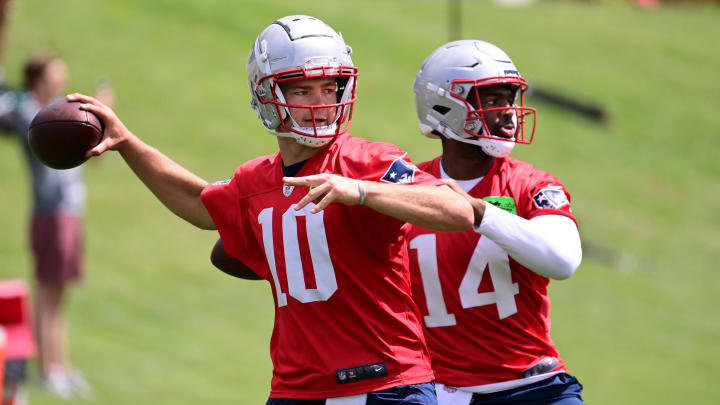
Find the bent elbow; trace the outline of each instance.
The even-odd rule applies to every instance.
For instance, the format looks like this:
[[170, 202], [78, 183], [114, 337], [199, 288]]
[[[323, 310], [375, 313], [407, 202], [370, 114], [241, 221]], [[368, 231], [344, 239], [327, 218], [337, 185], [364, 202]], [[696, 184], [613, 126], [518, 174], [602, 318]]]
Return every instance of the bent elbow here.
[[214, 223], [211, 219], [209, 220], [208, 221], [209, 216], [208, 218], [185, 218], [185, 220], [189, 223], [202, 230], [215, 230], [217, 229]]
[[201, 221], [197, 224], [196, 225], [197, 227], [203, 230], [217, 230], [217, 228], [215, 224], [212, 220], [208, 221]]
[[551, 275], [550, 274], [550, 278], [557, 280], [564, 280], [570, 278], [575, 272], [581, 263], [582, 257], [581, 253], [576, 253], [568, 257], [562, 257], [557, 260]]
[[549, 278], [551, 278], [555, 280], [564, 280], [570, 278], [574, 273], [575, 269], [569, 268], [557, 268], [556, 270], [555, 268], [555, 273]]

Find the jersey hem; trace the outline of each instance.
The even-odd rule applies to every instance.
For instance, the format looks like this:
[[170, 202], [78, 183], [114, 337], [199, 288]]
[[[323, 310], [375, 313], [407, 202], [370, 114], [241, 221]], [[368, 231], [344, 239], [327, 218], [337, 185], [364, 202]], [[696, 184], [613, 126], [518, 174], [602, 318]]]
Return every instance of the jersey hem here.
[[391, 380], [383, 384], [376, 386], [369, 385], [362, 387], [359, 386], [353, 390], [331, 391], [316, 391], [309, 393], [307, 390], [301, 393], [292, 391], [271, 391], [269, 398], [309, 399], [322, 399], [349, 396], [362, 394], [379, 391], [403, 385], [410, 385], [427, 383], [434, 381], [434, 374], [430, 373], [423, 376], [407, 380], [400, 378]]
[[[562, 369], [539, 375], [520, 379], [512, 380], [495, 383], [485, 384], [472, 386], [454, 387], [460, 390], [474, 393], [485, 394], [510, 390], [532, 384], [546, 379], [558, 374], [565, 373], [567, 374], [567, 370]], [[453, 386], [448, 384], [443, 384], [446, 386]]]

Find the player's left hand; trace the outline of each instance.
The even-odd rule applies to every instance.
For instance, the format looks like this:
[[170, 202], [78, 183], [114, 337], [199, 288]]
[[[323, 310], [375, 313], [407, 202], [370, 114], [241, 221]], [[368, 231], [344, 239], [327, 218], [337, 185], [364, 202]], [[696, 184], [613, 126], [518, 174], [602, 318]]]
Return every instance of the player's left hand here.
[[470, 201], [471, 201], [472, 197], [454, 180], [449, 178], [444, 178], [446, 179], [440, 179], [440, 181], [447, 185], [450, 188], [457, 193], [461, 195]]
[[311, 188], [307, 195], [302, 198], [297, 204], [295, 209], [300, 210], [309, 203], [317, 201], [316, 206], [310, 211], [314, 214], [324, 209], [332, 202], [336, 202], [348, 205], [357, 205], [360, 201], [360, 195], [357, 180], [327, 173], [301, 177], [283, 177], [283, 183], [292, 186], [306, 186]]
[[475, 198], [469, 195], [457, 182], [452, 179], [441, 179], [442, 183], [443, 182], [455, 192], [461, 195], [468, 200], [471, 205], [473, 209], [474, 215], [474, 226], [479, 226], [482, 219], [484, 215], [485, 209], [485, 202], [481, 199]]

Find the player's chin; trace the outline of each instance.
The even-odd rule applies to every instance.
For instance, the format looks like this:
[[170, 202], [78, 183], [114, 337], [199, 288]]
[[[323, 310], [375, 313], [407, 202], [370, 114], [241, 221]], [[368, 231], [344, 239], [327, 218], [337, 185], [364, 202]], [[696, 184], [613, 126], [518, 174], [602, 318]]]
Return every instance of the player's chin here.
[[506, 127], [499, 127], [489, 132], [495, 137], [510, 140], [514, 138], [516, 134], [516, 130], [513, 126], [512, 128]]

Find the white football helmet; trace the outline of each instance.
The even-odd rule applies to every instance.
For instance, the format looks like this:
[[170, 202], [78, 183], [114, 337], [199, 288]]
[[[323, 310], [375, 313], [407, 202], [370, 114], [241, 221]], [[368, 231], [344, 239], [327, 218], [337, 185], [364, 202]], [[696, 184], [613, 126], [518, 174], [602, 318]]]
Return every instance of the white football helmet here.
[[[352, 50], [344, 41], [341, 35], [319, 19], [304, 15], [295, 15], [280, 18], [264, 29], [257, 38], [249, 55], [247, 67], [252, 107], [257, 113], [264, 126], [274, 135], [293, 137], [301, 144], [316, 147], [325, 145], [338, 135], [346, 132], [352, 119], [353, 106], [356, 99], [356, 86], [357, 70], [351, 59]], [[278, 84], [294, 80], [333, 77], [337, 84], [337, 103], [321, 105], [289, 105]], [[302, 108], [309, 109], [312, 119], [312, 127], [300, 126], [290, 114], [289, 108]], [[315, 119], [316, 110], [321, 109], [336, 108], [334, 122], [327, 125], [317, 125]], [[278, 132], [279, 127], [283, 128], [288, 132]]]
[[[460, 40], [443, 45], [426, 58], [417, 74], [413, 87], [416, 97], [416, 105], [421, 133], [435, 139], [440, 135], [463, 142], [480, 146], [486, 154], [496, 157], [508, 156], [516, 143], [531, 143], [535, 130], [536, 112], [534, 108], [524, 106], [524, 94], [528, 86], [507, 54], [495, 45], [480, 40]], [[510, 106], [493, 107], [483, 109], [478, 101], [474, 107], [469, 101], [480, 100], [478, 88], [494, 85], [510, 85], [514, 92], [514, 103]], [[485, 113], [493, 111], [508, 111], [513, 112], [514, 134], [511, 138], [492, 133], [485, 120]], [[525, 129], [531, 120], [532, 128], [530, 135], [526, 137]]]

